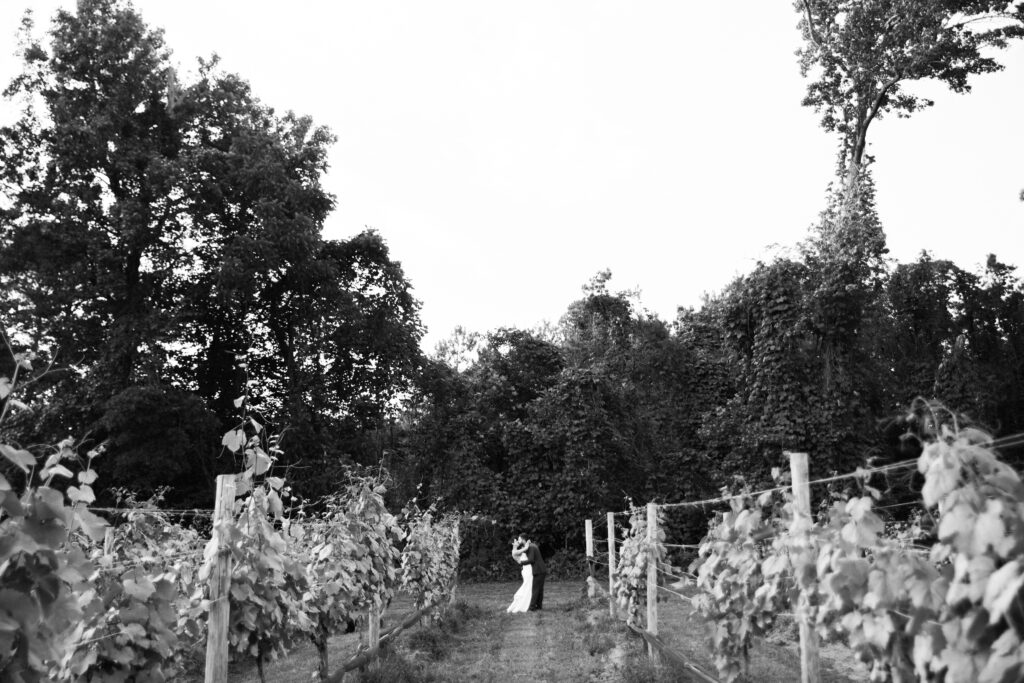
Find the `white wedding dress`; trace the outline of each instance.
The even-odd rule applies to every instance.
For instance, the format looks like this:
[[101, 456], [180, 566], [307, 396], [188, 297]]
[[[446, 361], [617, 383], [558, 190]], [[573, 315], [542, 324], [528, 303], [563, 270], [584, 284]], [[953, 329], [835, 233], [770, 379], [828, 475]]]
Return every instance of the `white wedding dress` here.
[[532, 593], [532, 565], [523, 565], [521, 574], [523, 581], [521, 585], [514, 595], [512, 602], [506, 611], [509, 613], [514, 613], [527, 612], [531, 603]]

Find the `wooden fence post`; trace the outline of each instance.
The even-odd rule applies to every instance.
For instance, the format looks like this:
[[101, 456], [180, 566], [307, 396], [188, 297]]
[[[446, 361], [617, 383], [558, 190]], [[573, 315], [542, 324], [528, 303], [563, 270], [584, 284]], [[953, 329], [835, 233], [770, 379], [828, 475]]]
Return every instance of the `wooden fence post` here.
[[[647, 632], [653, 635], [658, 635], [657, 586], [657, 555], [656, 551], [657, 535], [657, 505], [651, 501], [647, 506], [647, 542], [648, 546], [646, 596], [647, 617], [646, 628]], [[659, 656], [653, 645], [649, 641], [648, 646], [649, 657], [652, 662], [656, 662]]]
[[[787, 452], [790, 462], [795, 509], [792, 531], [806, 535], [813, 522], [811, 512], [807, 453]], [[821, 683], [817, 632], [809, 622], [807, 613], [800, 614], [798, 608], [801, 668], [801, 683]]]
[[218, 544], [218, 551], [209, 577], [210, 599], [207, 646], [204, 683], [227, 683], [228, 661], [229, 592], [232, 566], [231, 552], [225, 546], [226, 537], [221, 526], [233, 519], [235, 495], [235, 476], [231, 474], [218, 475], [214, 516], [213, 535]]
[[[368, 616], [368, 650], [372, 651], [379, 647], [380, 643], [381, 610], [374, 604], [369, 607]], [[369, 664], [370, 671], [378, 668], [379, 658], [374, 658]]]
[[615, 597], [615, 580], [616, 560], [615, 556], [616, 552], [615, 545], [615, 516], [612, 511], [607, 514], [607, 532], [608, 554], [608, 578], [609, 610], [610, 616], [614, 618], [616, 614], [615, 606], [616, 602]]
[[593, 527], [592, 520], [586, 518], [585, 523], [585, 539], [586, 555], [588, 571], [590, 577], [594, 577], [594, 546]]

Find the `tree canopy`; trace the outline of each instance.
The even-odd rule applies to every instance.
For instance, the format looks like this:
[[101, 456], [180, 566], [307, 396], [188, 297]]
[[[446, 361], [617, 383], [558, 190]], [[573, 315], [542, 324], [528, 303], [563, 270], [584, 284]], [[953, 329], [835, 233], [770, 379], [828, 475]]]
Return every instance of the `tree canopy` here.
[[841, 157], [847, 172], [846, 186], [857, 180], [866, 146], [869, 124], [889, 112], [905, 117], [934, 103], [907, 88], [913, 82], [928, 79], [939, 81], [955, 92], [969, 92], [971, 76], [1001, 69], [990, 48], [1005, 48], [1011, 40], [1024, 37], [1024, 3], [1001, 0], [955, 0], [951, 1], [889, 0], [795, 0], [805, 44], [798, 53], [802, 74], [811, 78], [804, 103], [821, 113], [823, 128], [841, 135]]
[[[59, 11], [46, 41], [34, 39], [31, 21], [24, 22], [21, 47], [24, 69], [4, 93], [23, 104], [22, 116], [0, 131], [0, 192], [7, 200], [0, 216], [0, 310], [11, 337], [58, 364], [38, 389], [54, 397], [23, 438], [44, 438], [72, 426], [137, 460], [146, 456], [141, 444], [155, 438], [184, 462], [210, 449], [196, 430], [185, 435], [172, 431], [178, 404], [226, 423], [236, 419], [241, 395], [269, 421], [292, 426], [293, 456], [352, 457], [353, 429], [380, 423], [419, 366], [419, 306], [399, 265], [390, 258], [384, 239], [372, 230], [340, 242], [322, 239], [323, 222], [336, 203], [320, 184], [334, 135], [305, 116], [276, 112], [258, 100], [242, 77], [222, 72], [216, 59], [200, 60], [192, 77], [178, 77], [161, 31], [149, 28], [130, 4], [116, 0], [82, 0], [75, 12]], [[167, 406], [153, 424], [166, 429], [132, 442], [134, 432], [115, 415]], [[211, 474], [227, 465], [210, 458], [198, 472]]]

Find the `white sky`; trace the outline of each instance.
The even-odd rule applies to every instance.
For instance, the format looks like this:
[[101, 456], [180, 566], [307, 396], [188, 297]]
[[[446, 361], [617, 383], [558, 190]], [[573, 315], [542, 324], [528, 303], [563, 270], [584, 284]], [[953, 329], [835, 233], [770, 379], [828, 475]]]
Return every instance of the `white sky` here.
[[[645, 307], [671, 321], [678, 305], [693, 306], [768, 255], [770, 245], [792, 246], [805, 237], [820, 208], [834, 168], [836, 140], [822, 131], [813, 112], [800, 106], [805, 87], [793, 54], [800, 42], [791, 2], [700, 3], [644, 0], [395, 1], [135, 0], [148, 24], [163, 28], [178, 65], [189, 71], [196, 55], [220, 54], [224, 69], [242, 74], [265, 103], [312, 116], [339, 136], [324, 185], [338, 197], [338, 208], [326, 223], [326, 237], [345, 238], [368, 226], [380, 230], [420, 298], [428, 351], [458, 324], [477, 331], [557, 320], [597, 270], [611, 268], [613, 289], [640, 288]], [[1001, 53], [1005, 72], [974, 79], [974, 92], [964, 97], [933, 89], [936, 106], [907, 120], [884, 120], [874, 124], [871, 142], [880, 211], [893, 258], [911, 261], [922, 248], [971, 269], [993, 251], [1005, 262], [1022, 264], [1024, 205], [1018, 199], [1024, 177], [1024, 45]], [[19, 67], [10, 54], [21, 11], [31, 3], [41, 26], [57, 6], [73, 7], [71, 0], [0, 0], [0, 36], [12, 37], [0, 54], [0, 81], [6, 83]]]

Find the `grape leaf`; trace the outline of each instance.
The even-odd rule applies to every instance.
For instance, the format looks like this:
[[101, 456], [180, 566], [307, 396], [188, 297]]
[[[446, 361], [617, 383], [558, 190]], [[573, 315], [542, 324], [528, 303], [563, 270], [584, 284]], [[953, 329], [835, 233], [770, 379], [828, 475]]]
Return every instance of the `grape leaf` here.
[[222, 439], [222, 445], [232, 452], [236, 452], [245, 444], [245, 435], [243, 430], [239, 429], [235, 429], [225, 433]]
[[1024, 577], [1021, 573], [1020, 560], [1012, 560], [992, 573], [987, 583], [982, 603], [989, 611], [989, 623], [994, 624], [998, 622], [1010, 605], [1024, 584]]
[[32, 453], [26, 450], [17, 449], [5, 444], [0, 444], [0, 453], [8, 460], [20, 468], [26, 473], [36, 465], [36, 460]]

